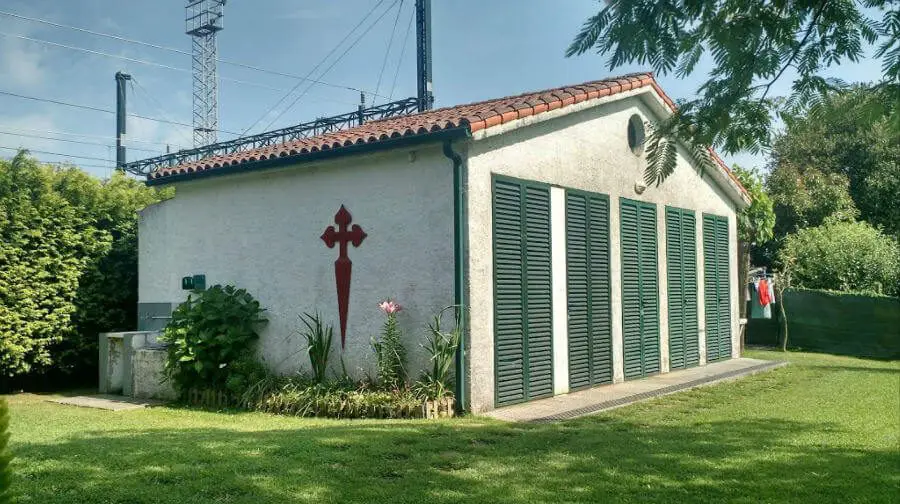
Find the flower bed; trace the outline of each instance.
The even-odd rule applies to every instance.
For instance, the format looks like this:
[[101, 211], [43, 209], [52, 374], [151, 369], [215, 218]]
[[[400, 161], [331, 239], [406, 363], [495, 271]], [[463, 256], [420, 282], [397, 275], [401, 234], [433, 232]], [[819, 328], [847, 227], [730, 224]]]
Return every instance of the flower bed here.
[[356, 384], [349, 382], [316, 383], [302, 378], [270, 378], [247, 391], [242, 400], [243, 406], [250, 410], [301, 417], [360, 418], [421, 418], [425, 416], [425, 410], [422, 399], [408, 389], [396, 390], [380, 390], [367, 384]]
[[[420, 378], [411, 384], [403, 339], [396, 316], [403, 308], [393, 300], [382, 301], [378, 306], [387, 315], [381, 334], [372, 338], [372, 349], [376, 357], [377, 378], [371, 381], [357, 382], [349, 378], [341, 358], [342, 375], [330, 380], [326, 377], [332, 350], [333, 327], [323, 320], [319, 313], [300, 315], [302, 327], [298, 332], [305, 341], [312, 374], [287, 377], [272, 374], [255, 355], [254, 344], [259, 338], [259, 328], [268, 321], [263, 317], [264, 309], [247, 291], [230, 286], [216, 286], [194, 293], [176, 309], [161, 339], [168, 343], [166, 371], [182, 401], [190, 405], [211, 408], [242, 408], [254, 411], [305, 417], [356, 418], [440, 418], [454, 416], [454, 401], [450, 381], [452, 366], [460, 340], [459, 310], [452, 305], [434, 315], [423, 347], [430, 356], [431, 370], [423, 370]], [[441, 318], [448, 312], [455, 313], [455, 327], [450, 331], [441, 330]]]

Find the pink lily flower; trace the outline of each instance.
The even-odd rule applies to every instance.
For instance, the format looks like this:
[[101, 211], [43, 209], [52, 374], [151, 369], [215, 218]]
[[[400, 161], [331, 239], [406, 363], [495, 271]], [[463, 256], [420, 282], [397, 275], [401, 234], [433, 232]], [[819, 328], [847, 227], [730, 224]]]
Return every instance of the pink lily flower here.
[[385, 314], [390, 315], [395, 313], [401, 311], [402, 307], [399, 304], [392, 300], [386, 300], [378, 304], [379, 307]]

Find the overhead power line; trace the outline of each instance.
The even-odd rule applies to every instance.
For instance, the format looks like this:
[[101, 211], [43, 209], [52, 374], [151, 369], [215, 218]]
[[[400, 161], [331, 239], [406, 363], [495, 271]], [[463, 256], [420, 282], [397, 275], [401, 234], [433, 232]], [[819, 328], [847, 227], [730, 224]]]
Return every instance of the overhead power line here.
[[[38, 97], [34, 97], [6, 91], [0, 90], [0, 95], [5, 95], [30, 100], [49, 103], [76, 108], [116, 115], [116, 111], [91, 106]], [[186, 127], [193, 128], [192, 124], [145, 116], [137, 114], [126, 114], [131, 117], [148, 120], [156, 122], [171, 124]], [[221, 129], [217, 131], [234, 135], [240, 135], [237, 133]]]
[[59, 156], [76, 159], [82, 159], [100, 161], [109, 162], [110, 160], [106, 158], [93, 157], [89, 156], [72, 155], [68, 154], [46, 151], [24, 148], [16, 148], [10, 147], [0, 146], [0, 150], [1, 149], [16, 151], [24, 150], [33, 153]]
[[379, 0], [347, 34], [327, 53], [325, 57], [321, 60], [283, 96], [273, 105], [268, 109], [256, 120], [242, 132], [241, 137], [252, 129], [269, 114], [293, 94], [305, 81], [311, 77], [320, 66], [324, 64], [327, 59], [339, 49], [342, 44], [350, 38], [357, 29], [365, 23], [365, 22], [385, 0]]
[[[52, 161], [40, 160], [41, 165], [42, 164], [58, 166], [75, 166], [79, 168], [98, 168], [107, 169], [111, 170], [116, 168], [115, 164], [101, 165], [97, 164], [83, 163], [79, 162], [76, 164], [70, 161]], [[6, 155], [5, 159], [10, 159], [10, 157]], [[27, 151], [29, 149], [23, 149]]]
[[405, 36], [404, 37], [398, 62], [393, 79], [391, 88], [387, 100], [391, 102], [394, 92], [405, 54], [410, 34], [412, 30], [413, 22], [415, 18], [415, 9], [413, 9], [410, 16]]
[[[91, 49], [63, 44], [46, 40], [9, 33], [0, 31], [0, 36], [5, 36], [65, 49], [131, 62], [184, 73], [191, 73], [190, 69], [182, 68], [157, 62], [108, 53]], [[240, 84], [258, 87], [275, 91], [283, 92], [286, 89], [270, 86], [265, 84], [237, 79], [222, 76], [220, 79]]]
[[[371, 30], [375, 26], [387, 15], [400, 0], [395, 0], [386, 10], [367, 27], [365, 31], [361, 34], [345, 49], [343, 53], [334, 60], [319, 76], [320, 78], [328, 74]], [[292, 101], [290, 105], [280, 112], [275, 118], [270, 121], [265, 129], [269, 129], [273, 124], [289, 110], [310, 90], [313, 84], [309, 84], [303, 92]], [[376, 4], [376, 7], [382, 3], [383, 0]]]
[[[96, 135], [81, 133], [41, 129], [25, 128], [17, 126], [7, 125], [0, 124], [0, 129], [20, 131], [65, 136], [70, 136], [82, 138], [91, 138], [115, 141], [116, 137], [112, 136]], [[171, 143], [155, 141], [136, 139], [129, 136], [127, 139], [129, 143], [138, 143], [150, 145], [159, 145], [161, 146], [172, 145]]]
[[41, 163], [46, 164], [60, 166], [70, 166], [68, 165], [76, 166], [79, 168], [98, 168], [113, 169], [117, 167], [113, 164], [107, 165], [103, 165], [80, 163], [80, 162], [76, 164], [71, 162], [63, 161], [43, 161], [42, 159]]
[[[0, 135], [8, 135], [29, 138], [41, 139], [69, 143], [85, 145], [100, 146], [114, 148], [116, 145], [98, 142], [94, 142], [78, 140], [55, 138], [46, 136], [22, 133], [7, 131], [0, 129]], [[153, 150], [134, 147], [128, 147], [129, 150], [133, 150], [154, 153], [161, 153], [160, 149]]]
[[[137, 86], [152, 103], [157, 109], [164, 119], [170, 120], [161, 103], [140, 84], [139, 80], [132, 76], [131, 80], [132, 86], [132, 92], [134, 92], [134, 86]], [[179, 130], [182, 136], [186, 138], [188, 141], [186, 145], [191, 145], [193, 139], [183, 130]]]
[[28, 96], [6, 91], [0, 90], [0, 94], [30, 100], [44, 102], [59, 105], [105, 113], [115, 113], [113, 111], [96, 107], [60, 101], [51, 99]]
[[[191, 56], [190, 52], [176, 48], [142, 41], [121, 36], [54, 22], [49, 20], [31, 17], [0, 10], [0, 15], [6, 16], [59, 28], [66, 29], [128, 43], [176, 53], [187, 56]], [[294, 79], [299, 79], [330, 87], [375, 95], [369, 91], [351, 86], [336, 84], [297, 75], [264, 68], [240, 62], [216, 58], [217, 62], [247, 69]]]
[[388, 44], [378, 78], [375, 90], [376, 95], [380, 90], [383, 76], [393, 44], [399, 20], [403, 7], [404, 1], [401, 0], [396, 14]]

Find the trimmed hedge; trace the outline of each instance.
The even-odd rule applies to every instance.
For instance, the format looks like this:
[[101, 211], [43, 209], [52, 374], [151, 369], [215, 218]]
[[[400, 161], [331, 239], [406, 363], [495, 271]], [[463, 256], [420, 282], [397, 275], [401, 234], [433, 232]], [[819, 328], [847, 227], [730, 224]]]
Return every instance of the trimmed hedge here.
[[[847, 293], [802, 289], [792, 289], [785, 292], [784, 305], [787, 314], [789, 335], [788, 344], [790, 348], [824, 352], [836, 354], [880, 358], [900, 358], [900, 298], [860, 293]], [[747, 329], [746, 340], [748, 344], [775, 345], [780, 343], [780, 322], [775, 318], [768, 320], [750, 319]], [[779, 312], [776, 305], [772, 313]]]
[[134, 329], [137, 322], [137, 210], [172, 195], [172, 190], [160, 192], [118, 172], [106, 180], [100, 180], [74, 167], [60, 168], [44, 165], [20, 151], [12, 160], [0, 159], [0, 322], [0, 390], [71, 387], [83, 383], [97, 383], [98, 332]]

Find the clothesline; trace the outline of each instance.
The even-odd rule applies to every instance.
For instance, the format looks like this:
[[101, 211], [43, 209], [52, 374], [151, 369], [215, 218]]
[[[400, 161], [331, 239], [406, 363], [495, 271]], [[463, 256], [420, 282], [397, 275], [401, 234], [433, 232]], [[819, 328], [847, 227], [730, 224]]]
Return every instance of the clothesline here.
[[772, 275], [758, 273], [753, 276], [747, 287], [748, 291], [747, 298], [751, 303], [750, 318], [770, 319], [772, 316], [771, 307], [776, 301], [774, 287], [775, 281]]

